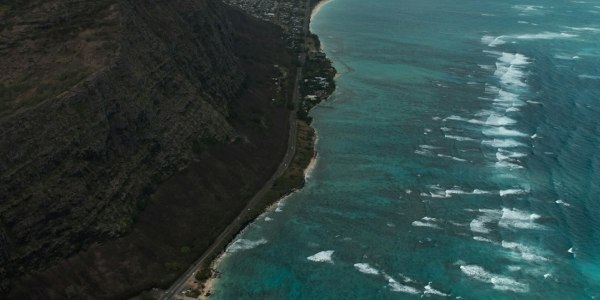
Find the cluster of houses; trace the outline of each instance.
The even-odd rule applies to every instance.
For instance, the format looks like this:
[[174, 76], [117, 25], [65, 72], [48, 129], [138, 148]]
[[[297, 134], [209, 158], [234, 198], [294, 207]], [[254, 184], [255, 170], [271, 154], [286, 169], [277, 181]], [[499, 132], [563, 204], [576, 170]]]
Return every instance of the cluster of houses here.
[[237, 7], [260, 19], [279, 25], [283, 30], [285, 35], [284, 39], [287, 41], [289, 49], [301, 50], [302, 44], [303, 25], [305, 13], [304, 1], [300, 0], [224, 0], [228, 4]]
[[[299, 118], [308, 119], [308, 113], [312, 107], [324, 100], [333, 92], [334, 86], [333, 78], [335, 71], [323, 53], [319, 48], [317, 36], [304, 37], [304, 24], [306, 9], [304, 0], [224, 0], [228, 4], [237, 7], [260, 19], [279, 25], [283, 30], [287, 47], [296, 53], [307, 53], [307, 59], [304, 65], [303, 78], [300, 87], [301, 101], [298, 113]], [[280, 99], [285, 97], [283, 88], [285, 75], [281, 73], [272, 77], [277, 97], [270, 100], [275, 103]]]
[[311, 101], [319, 102], [323, 100], [328, 97], [327, 87], [329, 87], [329, 83], [325, 77], [315, 76], [314, 78], [304, 79], [304, 84], [310, 87], [309, 90], [314, 93], [305, 96], [305, 99]]

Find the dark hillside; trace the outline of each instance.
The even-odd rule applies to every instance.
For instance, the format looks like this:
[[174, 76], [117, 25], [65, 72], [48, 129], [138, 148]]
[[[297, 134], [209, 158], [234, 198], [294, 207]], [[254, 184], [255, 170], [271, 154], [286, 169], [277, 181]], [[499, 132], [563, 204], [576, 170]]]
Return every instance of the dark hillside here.
[[211, 240], [235, 217], [248, 199], [275, 170], [286, 148], [289, 110], [270, 100], [277, 95], [271, 78], [281, 73], [274, 64], [290, 68], [291, 60], [281, 42], [280, 32], [274, 27], [250, 18], [213, 0], [141, 1], [71, 1], [10, 1], [0, 6], [0, 188], [0, 276], [2, 287], [12, 299], [117, 298], [133, 295], [146, 288], [169, 283], [210, 244]]

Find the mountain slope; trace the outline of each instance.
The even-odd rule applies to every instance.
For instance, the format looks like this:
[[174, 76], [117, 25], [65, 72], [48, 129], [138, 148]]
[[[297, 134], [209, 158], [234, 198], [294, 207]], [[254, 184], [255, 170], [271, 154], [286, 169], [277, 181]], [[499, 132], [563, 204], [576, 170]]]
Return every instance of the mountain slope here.
[[[128, 294], [151, 285], [165, 283], [210, 242], [210, 236], [237, 214], [246, 199], [273, 171], [285, 149], [287, 110], [271, 103], [273, 64], [289, 65], [290, 60], [280, 42], [277, 30], [212, 0], [142, 1], [10, 1], [0, 9], [2, 19], [0, 77], [3, 84], [0, 97], [0, 260], [3, 288], [8, 288], [8, 278], [13, 278], [13, 297], [31, 295], [111, 297]], [[30, 279], [36, 283], [22, 289]], [[118, 276], [109, 278], [116, 269]], [[264, 43], [274, 45], [265, 49]]]

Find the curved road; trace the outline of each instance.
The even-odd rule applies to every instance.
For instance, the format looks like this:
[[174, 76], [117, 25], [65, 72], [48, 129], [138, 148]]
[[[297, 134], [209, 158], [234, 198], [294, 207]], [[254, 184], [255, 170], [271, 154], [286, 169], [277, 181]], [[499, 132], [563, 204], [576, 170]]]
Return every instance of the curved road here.
[[[179, 294], [188, 281], [193, 280], [195, 272], [212, 257], [215, 252], [223, 249], [230, 240], [231, 235], [239, 232], [242, 228], [242, 220], [244, 220], [245, 214], [261, 200], [271, 188], [275, 180], [283, 174], [291, 162], [295, 153], [297, 128], [296, 119], [296, 108], [291, 113], [289, 118], [290, 126], [288, 140], [288, 147], [285, 155], [277, 170], [265, 184], [253, 197], [247, 204], [237, 218], [230, 224], [226, 228], [216, 239], [214, 243], [210, 246], [198, 260], [188, 268], [186, 272], [179, 277], [163, 294], [160, 299], [165, 300], [170, 299], [176, 295]], [[301, 75], [302, 67], [297, 69], [295, 88], [293, 99], [296, 107], [299, 96], [298, 86]]]
[[[188, 282], [193, 281], [195, 272], [211, 258], [214, 257], [215, 252], [225, 248], [230, 241], [230, 237], [240, 231], [243, 226], [242, 221], [250, 208], [255, 207], [271, 188], [276, 179], [282, 175], [290, 164], [294, 156], [296, 145], [297, 125], [296, 121], [297, 111], [300, 95], [299, 90], [299, 86], [306, 57], [306, 53], [300, 53], [299, 58], [301, 67], [297, 67], [292, 100], [295, 109], [290, 113], [289, 122], [290, 126], [288, 138], [288, 146], [284, 157], [277, 170], [265, 184], [253, 197], [247, 204], [237, 218], [230, 224], [225, 229], [216, 239], [214, 243], [205, 251], [203, 255], [190, 266], [164, 293], [160, 299], [165, 300], [171, 299], [175, 296], [178, 295]], [[306, 0], [306, 11], [303, 32], [305, 37], [307, 34], [310, 15], [310, 1]]]

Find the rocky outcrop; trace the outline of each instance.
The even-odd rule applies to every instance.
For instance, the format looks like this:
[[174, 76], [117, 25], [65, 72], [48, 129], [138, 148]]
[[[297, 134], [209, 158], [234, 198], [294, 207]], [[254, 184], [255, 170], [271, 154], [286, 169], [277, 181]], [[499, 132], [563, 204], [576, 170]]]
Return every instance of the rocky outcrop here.
[[234, 47], [235, 33], [224, 6], [215, 0], [165, 0], [31, 1], [10, 1], [0, 6], [0, 57], [0, 101], [0, 280], [7, 289], [7, 278], [32, 270], [43, 268], [78, 252], [83, 247], [99, 240], [117, 237], [128, 231], [149, 195], [153, 194], [158, 183], [186, 167], [210, 145], [233, 142], [239, 133], [230, 120], [231, 106], [248, 78]]

